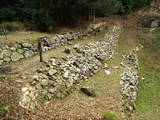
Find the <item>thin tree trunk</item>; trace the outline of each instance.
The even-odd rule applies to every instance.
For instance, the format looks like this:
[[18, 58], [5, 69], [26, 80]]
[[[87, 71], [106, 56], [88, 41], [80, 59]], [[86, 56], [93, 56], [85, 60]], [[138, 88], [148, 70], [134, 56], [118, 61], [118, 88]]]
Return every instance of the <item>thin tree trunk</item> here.
[[6, 40], [7, 40], [7, 36], [4, 26], [3, 28], [3, 32]]

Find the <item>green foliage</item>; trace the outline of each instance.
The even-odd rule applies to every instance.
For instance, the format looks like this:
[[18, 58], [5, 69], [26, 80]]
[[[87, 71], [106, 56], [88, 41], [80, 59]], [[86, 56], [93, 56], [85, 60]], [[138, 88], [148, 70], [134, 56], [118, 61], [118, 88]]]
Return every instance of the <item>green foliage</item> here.
[[20, 22], [2, 22], [0, 25], [0, 30], [3, 30], [4, 29], [8, 31], [15, 31], [24, 29], [24, 25]]
[[103, 119], [108, 120], [118, 120], [118, 118], [116, 114], [116, 113], [108, 111], [105, 111], [103, 114]]
[[80, 22], [78, 21], [82, 19], [93, 20], [96, 14], [96, 16], [106, 16], [116, 14], [126, 13], [127, 12], [138, 7], [149, 4], [151, 0], [7, 0], [3, 1], [0, 1], [0, 22], [7, 21], [20, 21], [26, 23], [34, 24], [37, 29], [44, 31], [53, 31], [55, 28], [56, 24], [70, 25], [70, 26], [74, 24]]
[[3, 105], [0, 105], [0, 116], [4, 116], [8, 114], [9, 112], [10, 114], [10, 112], [9, 108]]
[[14, 7], [8, 7], [0, 9], [0, 21], [5, 20], [12, 20], [16, 15], [16, 11], [12, 8]]

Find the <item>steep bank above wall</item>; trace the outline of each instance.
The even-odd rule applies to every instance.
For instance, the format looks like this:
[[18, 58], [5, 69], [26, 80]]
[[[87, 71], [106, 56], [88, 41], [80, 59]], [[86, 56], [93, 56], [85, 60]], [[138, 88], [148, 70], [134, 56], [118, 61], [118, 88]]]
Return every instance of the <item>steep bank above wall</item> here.
[[93, 43], [83, 46], [76, 45], [72, 50], [73, 52], [69, 55], [59, 60], [55, 58], [52, 58], [44, 65], [37, 69], [37, 73], [36, 74], [31, 82], [26, 84], [22, 89], [22, 95], [19, 104], [23, 107], [27, 109], [32, 109], [39, 105], [40, 104], [45, 102], [50, 101], [55, 98], [62, 98], [72, 92], [72, 90], [76, 88], [76, 85], [80, 83], [86, 79], [93, 76], [94, 74], [98, 72], [103, 65], [103, 62], [110, 59], [114, 53], [116, 49], [117, 45], [117, 42], [119, 38], [119, 29], [118, 27], [114, 27], [110, 33], [106, 34], [106, 35], [103, 39]]

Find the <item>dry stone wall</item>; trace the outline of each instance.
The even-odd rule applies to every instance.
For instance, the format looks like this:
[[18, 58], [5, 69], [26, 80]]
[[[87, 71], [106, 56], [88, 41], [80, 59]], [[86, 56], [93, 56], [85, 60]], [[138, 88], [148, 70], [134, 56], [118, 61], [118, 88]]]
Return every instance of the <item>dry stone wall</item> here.
[[31, 43], [27, 43], [25, 42], [23, 43], [18, 43], [11, 47], [10, 47], [7, 45], [0, 45], [0, 65], [3, 63], [8, 62], [12, 62], [17, 61], [21, 59], [29, 57], [37, 53], [37, 46]]
[[[115, 51], [117, 46], [117, 42], [119, 38], [119, 29], [118, 27], [114, 27], [110, 33], [106, 34], [104, 38], [96, 42], [90, 43], [88, 45], [80, 46], [81, 45], [76, 45], [72, 48], [71, 49], [71, 54], [68, 55], [59, 60], [55, 59], [57, 58], [52, 58], [42, 66], [41, 67], [37, 69], [35, 76], [34, 76], [32, 81], [28, 83], [22, 89], [22, 95], [19, 104], [23, 107], [27, 109], [32, 109], [39, 105], [40, 104], [46, 102], [51, 101], [56, 98], [62, 98], [67, 95], [71, 93], [76, 87], [77, 85], [86, 79], [93, 76], [93, 75], [99, 71], [103, 64], [103, 61], [105, 61], [111, 58]], [[74, 50], [74, 54], [72, 54], [73, 52]]]
[[[25, 42], [21, 43], [17, 43], [13, 46], [4, 45], [0, 45], [0, 65], [2, 65], [4, 63], [17, 61], [31, 56], [37, 54], [38, 50], [37, 44], [33, 43]], [[90, 25], [85, 29], [81, 30], [81, 32], [79, 31], [74, 31], [65, 33], [57, 36], [53, 38], [48, 38], [46, 37], [43, 39], [48, 41], [47, 45], [45, 44], [47, 43], [43, 42], [43, 51], [48, 51], [48, 50], [56, 48], [61, 46], [65, 44], [70, 42], [70, 41], [79, 39], [80, 38], [84, 39], [89, 36], [95, 32], [103, 30], [105, 23], [100, 23], [96, 24], [92, 24]]]
[[120, 83], [122, 87], [121, 91], [122, 95], [122, 111], [124, 114], [124, 120], [131, 120], [132, 115], [135, 109], [135, 106], [138, 94], [138, 82], [139, 68], [138, 57], [134, 51], [132, 52], [128, 55], [123, 56], [124, 58], [124, 63], [122, 63], [120, 64], [124, 67], [124, 71], [121, 75], [121, 79]]

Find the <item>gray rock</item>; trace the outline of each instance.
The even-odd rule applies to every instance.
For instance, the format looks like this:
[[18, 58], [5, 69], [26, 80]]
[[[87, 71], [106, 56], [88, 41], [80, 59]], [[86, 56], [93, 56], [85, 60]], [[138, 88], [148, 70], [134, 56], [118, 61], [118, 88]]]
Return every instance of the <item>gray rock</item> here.
[[17, 52], [21, 54], [25, 51], [22, 49], [18, 49], [18, 51]]
[[159, 27], [160, 27], [160, 20], [154, 20], [153, 22], [152, 20], [151, 26], [152, 28]]
[[34, 54], [33, 51], [29, 50], [30, 51], [26, 51], [24, 54], [24, 55], [26, 58], [32, 56]]
[[56, 59], [55, 58], [51, 58], [50, 61], [52, 66], [56, 66]]
[[1, 51], [0, 53], [0, 59], [4, 59], [2, 58], [4, 57]]
[[63, 76], [66, 80], [69, 76], [70, 72], [68, 71], [66, 71], [63, 75]]
[[96, 97], [96, 93], [94, 88], [89, 86], [81, 88], [81, 91], [87, 95], [92, 97]]
[[49, 84], [49, 80], [45, 79], [42, 79], [41, 81], [41, 85], [44, 86], [50, 85]]
[[15, 48], [18, 49], [22, 48], [23, 47], [19, 44], [21, 43], [17, 43], [16, 45], [15, 43]]
[[65, 48], [65, 51], [64, 52], [68, 54], [72, 53], [71, 52], [71, 49], [69, 48]]
[[16, 51], [16, 48], [15, 47], [11, 47], [10, 50], [14, 52]]
[[22, 43], [22, 47], [25, 48], [31, 48], [32, 46], [32, 44], [25, 42], [26, 43]]
[[3, 59], [5, 60], [3, 61], [8, 62], [12, 60], [8, 57], [7, 57]]
[[76, 46], [75, 44], [73, 48], [76, 49], [80, 49], [80, 44], [76, 44]]
[[55, 75], [57, 72], [57, 70], [53, 69], [51, 69], [48, 71], [48, 75], [51, 76]]
[[6, 73], [11, 71], [11, 66], [0, 66], [0, 73]]
[[0, 60], [0, 65], [2, 65], [3, 61], [4, 60]]
[[72, 34], [68, 33], [67, 35], [67, 39], [70, 40], [74, 39], [73, 38]]
[[3, 50], [0, 55], [1, 57], [0, 58], [2, 58], [3, 55], [3, 57], [7, 57], [11, 56], [12, 52], [9, 50]]
[[17, 61], [25, 57], [23, 55], [18, 53], [19, 52], [14, 52], [12, 56], [11, 54], [11, 60], [13, 61]]

